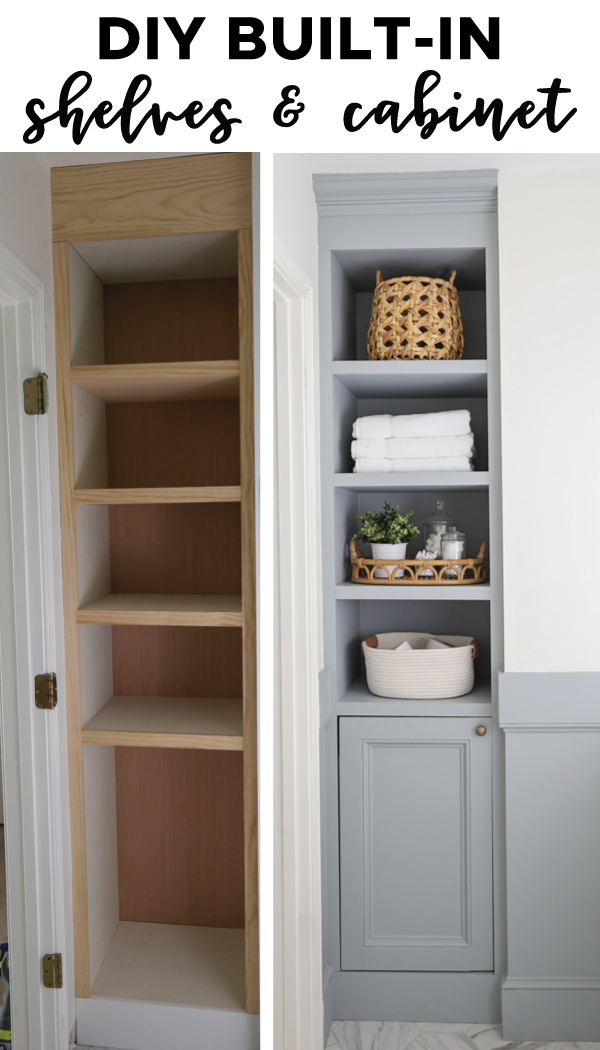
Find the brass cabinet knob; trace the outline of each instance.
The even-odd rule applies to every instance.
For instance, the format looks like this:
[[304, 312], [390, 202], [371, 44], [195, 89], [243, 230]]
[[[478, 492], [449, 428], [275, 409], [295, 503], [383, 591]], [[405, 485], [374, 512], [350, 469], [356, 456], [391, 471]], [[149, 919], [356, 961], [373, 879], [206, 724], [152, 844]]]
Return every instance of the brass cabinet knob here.
[[481, 725], [480, 725], [478, 726], [477, 726], [475, 731], [477, 735], [481, 737], [485, 735], [487, 731], [485, 726]]

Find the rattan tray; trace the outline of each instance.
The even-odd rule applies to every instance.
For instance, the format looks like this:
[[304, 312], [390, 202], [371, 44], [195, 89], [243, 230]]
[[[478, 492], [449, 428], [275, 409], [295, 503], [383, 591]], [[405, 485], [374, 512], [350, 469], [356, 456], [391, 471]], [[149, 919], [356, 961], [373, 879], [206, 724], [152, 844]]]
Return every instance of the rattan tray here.
[[[388, 558], [384, 560], [363, 557], [356, 540], [352, 540], [350, 544], [351, 582], [363, 584], [385, 585], [451, 586], [483, 583], [486, 579], [485, 553], [486, 541], [482, 542], [476, 558], [457, 560], [430, 559], [422, 560], [407, 559], [399, 560]], [[456, 577], [443, 578], [443, 573], [450, 568], [457, 570]], [[376, 568], [386, 570], [386, 578], [373, 576]], [[434, 575], [421, 576], [423, 570], [430, 570]], [[401, 576], [395, 575], [398, 569], [403, 569], [405, 573]]]

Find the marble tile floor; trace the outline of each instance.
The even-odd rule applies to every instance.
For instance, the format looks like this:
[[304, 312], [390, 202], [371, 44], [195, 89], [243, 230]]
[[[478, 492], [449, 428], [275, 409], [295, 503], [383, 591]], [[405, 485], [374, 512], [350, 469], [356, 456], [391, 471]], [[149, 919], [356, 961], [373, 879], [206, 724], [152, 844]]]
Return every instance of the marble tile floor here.
[[333, 1023], [326, 1050], [521, 1050], [600, 1050], [600, 1042], [510, 1042], [502, 1040], [500, 1027], [488, 1024], [478, 1024], [379, 1022], [362, 1022], [341, 1021]]

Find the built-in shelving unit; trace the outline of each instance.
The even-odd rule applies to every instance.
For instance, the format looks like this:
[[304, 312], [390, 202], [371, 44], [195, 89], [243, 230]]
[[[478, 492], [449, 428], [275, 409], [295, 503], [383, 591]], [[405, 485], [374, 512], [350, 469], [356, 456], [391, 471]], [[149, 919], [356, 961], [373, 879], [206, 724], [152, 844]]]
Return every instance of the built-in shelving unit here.
[[[433, 1021], [451, 998], [470, 1015], [484, 985], [483, 974], [459, 976], [420, 972], [431, 968], [425, 934], [417, 966], [392, 966], [383, 960], [403, 951], [401, 934], [375, 920], [374, 880], [393, 891], [385, 873], [372, 870], [373, 839], [392, 814], [378, 814], [366, 800], [370, 787], [392, 777], [393, 758], [376, 760], [366, 741], [377, 741], [376, 720], [381, 719], [381, 740], [395, 741], [392, 719], [396, 717], [398, 740], [402, 741], [402, 726], [428, 723], [443, 741], [443, 725], [450, 726], [449, 741], [474, 719], [483, 719], [484, 736], [491, 726], [494, 761], [494, 815], [500, 828], [502, 787], [496, 719], [496, 674], [502, 659], [500, 520], [499, 390], [495, 189], [492, 177], [470, 173], [461, 180], [439, 176], [315, 176], [320, 246], [320, 351], [323, 618], [324, 650], [322, 747], [324, 952], [326, 1021], [332, 1018], [395, 1020], [427, 1014]], [[483, 540], [487, 542], [487, 582], [473, 585], [369, 585], [350, 582], [349, 540], [358, 529], [357, 516], [388, 501], [413, 512], [417, 527], [436, 507], [437, 497], [443, 497], [448, 514], [467, 535], [467, 557], [475, 557]], [[464, 357], [457, 361], [368, 361], [367, 336], [377, 269], [387, 278], [409, 274], [447, 277], [455, 270], [465, 335]], [[361, 640], [385, 631], [417, 631], [466, 635], [476, 638], [479, 651], [473, 692], [450, 700], [384, 699], [368, 691]], [[350, 451], [353, 421], [362, 416], [409, 414], [468, 408], [475, 437], [475, 468], [469, 472], [354, 473]], [[487, 945], [473, 969], [491, 970], [491, 877], [479, 900], [487, 899], [478, 918]], [[485, 991], [498, 998], [503, 959], [502, 928], [497, 923], [494, 972]], [[502, 905], [501, 845], [495, 855], [496, 912]], [[355, 960], [362, 953], [370, 968], [390, 971], [386, 974], [362, 972]], [[491, 768], [482, 763], [480, 787], [490, 784]], [[352, 914], [359, 916], [351, 936], [342, 921]], [[352, 807], [339, 791], [361, 782], [352, 794]], [[406, 557], [415, 557], [423, 538], [410, 542]], [[392, 916], [402, 913], [405, 901], [389, 905]], [[479, 869], [491, 869], [491, 846]], [[422, 771], [416, 750], [412, 768], [419, 777]], [[349, 729], [352, 718], [361, 720], [362, 729]], [[349, 872], [339, 857], [354, 858]], [[362, 856], [354, 842], [364, 834]], [[353, 759], [343, 747], [352, 738]], [[418, 864], [407, 877], [418, 880]], [[366, 762], [362, 770], [350, 762]], [[489, 1008], [481, 1002], [486, 1021]]]
[[[189, 1049], [219, 1044], [250, 1050], [256, 1039], [254, 1022], [228, 1019], [227, 1011], [258, 1012], [256, 729], [254, 533], [251, 187], [249, 157], [204, 155], [130, 170], [133, 216], [112, 208], [130, 164], [100, 166], [101, 200], [86, 228], [92, 169], [60, 169], [54, 181], [58, 368], [61, 399], [61, 486], [78, 1024], [78, 1037], [88, 1043], [126, 1046], [140, 1023], [140, 1003], [162, 1004], [156, 1029], [186, 1048], [182, 1016], [168, 1010], [183, 1005], [210, 1010], [197, 1019]], [[173, 230], [172, 212], [159, 204], [192, 180], [195, 201], [201, 199], [204, 178], [212, 188], [206, 216], [219, 201], [218, 170], [228, 187], [221, 200], [224, 211], [206, 230], [194, 212], [186, 229]], [[146, 202], [139, 182], [160, 189], [158, 198]], [[105, 1039], [97, 1002], [102, 1000], [107, 1026]], [[136, 223], [145, 206], [149, 209], [142, 233]], [[79, 230], [73, 242], [62, 224]], [[86, 175], [85, 191], [77, 181], [80, 170]]]

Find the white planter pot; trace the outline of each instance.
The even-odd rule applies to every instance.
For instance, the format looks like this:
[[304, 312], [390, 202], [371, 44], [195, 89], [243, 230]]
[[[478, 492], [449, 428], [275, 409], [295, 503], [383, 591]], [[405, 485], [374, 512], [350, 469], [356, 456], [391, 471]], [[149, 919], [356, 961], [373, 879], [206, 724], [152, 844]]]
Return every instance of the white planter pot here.
[[[406, 553], [407, 543], [389, 544], [380, 544], [371, 543], [372, 554], [372, 558], [379, 560], [383, 560], [384, 558], [403, 559], [406, 557]], [[380, 578], [387, 578], [387, 574], [384, 568], [376, 568], [374, 571], [374, 576]], [[394, 579], [404, 575], [404, 569], [396, 570]], [[392, 574], [395, 566], [391, 564], [387, 566]]]

